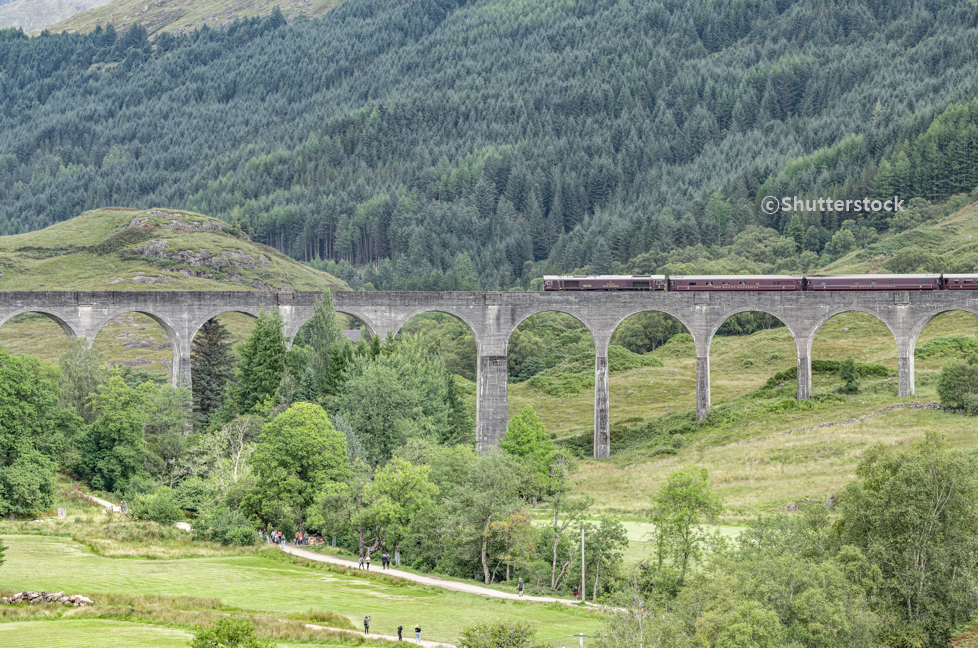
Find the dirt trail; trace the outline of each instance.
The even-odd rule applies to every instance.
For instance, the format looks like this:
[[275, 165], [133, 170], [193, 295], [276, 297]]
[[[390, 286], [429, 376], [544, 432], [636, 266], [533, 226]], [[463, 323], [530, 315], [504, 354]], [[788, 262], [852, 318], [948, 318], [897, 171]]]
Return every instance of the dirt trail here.
[[[571, 599], [527, 595], [520, 597], [515, 591], [511, 593], [496, 590], [469, 583], [452, 581], [393, 569], [384, 570], [380, 569], [379, 564], [375, 562], [371, 571], [377, 571], [388, 575], [422, 584], [443, 588], [448, 590], [475, 594], [491, 598], [496, 598], [547, 603], [558, 603], [570, 605], [577, 605], [575, 601]], [[358, 562], [302, 549], [294, 545], [284, 544], [280, 547], [288, 553], [311, 560], [345, 566], [354, 569], [358, 569]]]

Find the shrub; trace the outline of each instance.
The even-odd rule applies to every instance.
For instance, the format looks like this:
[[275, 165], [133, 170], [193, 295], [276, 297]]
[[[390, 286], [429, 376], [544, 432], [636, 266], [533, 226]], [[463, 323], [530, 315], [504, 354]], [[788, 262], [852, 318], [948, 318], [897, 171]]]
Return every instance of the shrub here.
[[154, 521], [166, 527], [185, 517], [183, 512], [176, 501], [173, 490], [162, 485], [155, 492], [144, 495], [138, 495], [130, 508], [130, 515], [133, 519]]
[[917, 347], [915, 351], [915, 358], [923, 360], [937, 358], [966, 358], [972, 355], [978, 354], [978, 342], [975, 338], [960, 336], [953, 336], [949, 337], [939, 337], [931, 339]]
[[261, 641], [254, 636], [254, 627], [249, 621], [232, 617], [219, 619], [214, 625], [206, 629], [199, 626], [195, 626], [195, 636], [191, 644], [191, 648], [273, 648], [272, 644]]
[[495, 621], [464, 628], [459, 637], [458, 645], [467, 648], [529, 648], [540, 645], [533, 641], [534, 631], [525, 623], [505, 621]]
[[974, 408], [974, 398], [969, 398], [978, 394], [978, 355], [972, 355], [967, 362], [952, 360], [945, 364], [938, 378], [937, 391], [942, 406], [963, 409]]
[[193, 531], [195, 539], [215, 541], [224, 545], [243, 546], [249, 546], [257, 543], [257, 532], [247, 518], [239, 512], [222, 508], [214, 510], [209, 514], [198, 519], [193, 526]]
[[[854, 363], [854, 368], [858, 377], [864, 378], [869, 377], [886, 377], [892, 374], [890, 369], [883, 365], [867, 363]], [[772, 389], [781, 383], [797, 380], [797, 367], [791, 367], [773, 375], [764, 385], [763, 389]], [[838, 373], [842, 365], [841, 361], [827, 360], [811, 360], [811, 367], [812, 373]]]
[[839, 393], [854, 394], [859, 392], [858, 375], [854, 362], [851, 360], [846, 360], [841, 363], [839, 370], [839, 378], [846, 383], [838, 389]]

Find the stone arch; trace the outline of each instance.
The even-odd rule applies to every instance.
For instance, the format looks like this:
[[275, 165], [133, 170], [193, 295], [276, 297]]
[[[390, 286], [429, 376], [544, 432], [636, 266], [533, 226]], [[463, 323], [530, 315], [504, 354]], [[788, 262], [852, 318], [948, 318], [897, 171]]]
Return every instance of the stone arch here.
[[[515, 331], [525, 320], [534, 315], [549, 312], [556, 312], [565, 314], [574, 318], [584, 325], [592, 337], [597, 348], [599, 337], [596, 329], [587, 317], [573, 310], [554, 306], [556, 307], [539, 307], [526, 310], [519, 313], [519, 315], [513, 318], [512, 323], [505, 335], [504, 343], [506, 348], [508, 348], [509, 341]], [[606, 337], [610, 339], [611, 332], [609, 331]]]
[[[663, 308], [645, 306], [637, 306], [628, 310], [621, 311], [623, 314], [617, 318], [609, 328], [608, 333], [609, 344], [611, 339], [619, 327], [627, 320], [631, 317], [645, 313], [659, 313], [673, 318], [683, 326], [688, 334], [692, 335], [694, 330], [687, 318], [680, 313]], [[610, 427], [610, 418], [619, 416], [611, 413], [611, 398], [612, 388], [611, 381], [610, 368], [609, 366], [608, 377], [608, 422]], [[650, 412], [652, 408], [643, 406], [642, 410], [646, 413]], [[660, 385], [663, 380], [656, 378]], [[610, 437], [609, 439], [609, 455], [610, 453]], [[682, 378], [678, 373], [677, 377]], [[640, 389], [637, 393], [641, 394]]]
[[906, 392], [906, 395], [913, 395], [915, 391], [916, 376], [915, 363], [915, 352], [917, 342], [925, 327], [936, 317], [944, 313], [959, 311], [969, 313], [978, 317], [978, 308], [966, 306], [940, 307], [927, 313], [918, 319], [911, 328], [907, 341], [906, 358], [901, 360], [901, 366], [900, 387], [902, 392]]
[[401, 328], [409, 321], [416, 316], [428, 313], [440, 313], [454, 317], [466, 325], [475, 340], [476, 344], [477, 354], [482, 356], [483, 346], [483, 341], [479, 330], [471, 320], [471, 319], [453, 309], [447, 308], [423, 307], [414, 310], [405, 315], [398, 316], [397, 320], [393, 322], [390, 329], [392, 335], [397, 335]]
[[890, 331], [897, 350], [898, 374], [898, 394], [902, 397], [913, 395], [913, 361], [912, 346], [908, 357], [905, 338], [901, 338], [896, 327], [889, 321], [885, 315], [871, 309], [851, 306], [844, 306], [831, 309], [822, 314], [815, 322], [808, 333], [805, 355], [809, 367], [807, 372], [811, 381], [810, 363], [814, 341], [819, 331], [830, 319], [845, 313], [864, 313], [881, 322]]
[[720, 327], [728, 320], [732, 317], [739, 314], [749, 312], [756, 312], [763, 313], [777, 319], [784, 324], [791, 334], [793, 339], [798, 339], [798, 332], [788, 318], [766, 309], [755, 307], [742, 307], [733, 309], [722, 313], [712, 325], [707, 338], [705, 341], [706, 345], [705, 353], [709, 354], [712, 341]]
[[[361, 322], [371, 336], [377, 335], [377, 325], [366, 316], [355, 309], [344, 307], [337, 307], [334, 301], [334, 312], [350, 316]], [[308, 314], [287, 323], [285, 327], [287, 333], [292, 333], [286, 337], [293, 337], [298, 334], [302, 327], [312, 319], [315, 315], [314, 309], [309, 309]]]
[[813, 342], [818, 332], [824, 324], [834, 317], [841, 314], [849, 312], [858, 312], [867, 314], [875, 318], [884, 324], [893, 336], [899, 353], [901, 349], [901, 341], [896, 331], [889, 321], [879, 313], [872, 310], [847, 306], [834, 309], [828, 311], [819, 318], [812, 327], [808, 335], [807, 348], [807, 352], [810, 358]]
[[[803, 399], [808, 397], [810, 390], [810, 371], [807, 359], [808, 353], [802, 350], [803, 345], [808, 346], [809, 341], [802, 338], [803, 332], [798, 330], [798, 326], [782, 313], [780, 314], [765, 308], [752, 305], [729, 309], [717, 316], [710, 326], [707, 337], [703, 342], [705, 348], [702, 352], [698, 347], [698, 361], [706, 366], [702, 370], [698, 365], [698, 374], [705, 372], [706, 376], [698, 376], [697, 417], [702, 418], [706, 413], [702, 405], [708, 407], [712, 402], [712, 389], [711, 384], [710, 357], [712, 342], [722, 325], [736, 315], [743, 313], [756, 312], [765, 314], [778, 320], [786, 327], [795, 344], [797, 375], [797, 399]], [[697, 347], [701, 342], [697, 341]]]
[[978, 308], [971, 308], [966, 306], [958, 307], [953, 307], [949, 306], [936, 309], [919, 318], [916, 323], [912, 326], [908, 342], [908, 349], [911, 354], [914, 350], [918, 339], [924, 328], [936, 317], [944, 313], [958, 311], [970, 313], [978, 317]]
[[186, 381], [189, 388], [190, 367], [189, 362], [189, 348], [192, 338], [185, 340], [166, 317], [147, 308], [136, 307], [119, 307], [108, 313], [94, 326], [89, 330], [88, 345], [92, 346], [100, 330], [113, 318], [128, 313], [138, 313], [149, 317], [163, 329], [170, 343], [173, 358], [170, 371], [171, 375], [171, 385], [175, 387], [180, 386], [181, 378]]
[[683, 315], [679, 313], [665, 309], [660, 308], [638, 307], [637, 308], [627, 311], [615, 321], [609, 330], [609, 339], [621, 324], [630, 317], [639, 314], [647, 312], [658, 312], [672, 317], [679, 321], [686, 329], [692, 335], [693, 328]]
[[192, 343], [198, 333], [205, 323], [225, 313], [238, 313], [256, 319], [260, 311], [253, 311], [242, 308], [230, 308], [224, 308], [216, 309], [206, 315], [198, 321], [193, 324], [193, 328], [190, 332], [188, 340]]
[[0, 319], [0, 328], [18, 315], [35, 313], [44, 315], [59, 325], [68, 337], [78, 337], [79, 334], [63, 315], [51, 310], [36, 308], [24, 308], [13, 312]]

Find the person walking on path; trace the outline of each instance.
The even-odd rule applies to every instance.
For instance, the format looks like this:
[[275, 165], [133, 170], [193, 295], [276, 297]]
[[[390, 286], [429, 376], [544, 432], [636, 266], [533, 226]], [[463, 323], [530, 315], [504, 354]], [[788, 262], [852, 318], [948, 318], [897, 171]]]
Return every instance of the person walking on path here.
[[359, 557], [359, 562], [358, 569], [363, 569], [364, 567], [364, 557], [362, 556]]
[[523, 597], [524, 583], [523, 579], [521, 577], [518, 581], [518, 589], [519, 597]]
[[416, 641], [419, 645], [420, 643], [420, 638], [421, 630], [420, 625], [416, 625], [415, 629]]
[[370, 555], [368, 554], [365, 559], [366, 569], [369, 570], [370, 566]]
[[369, 616], [365, 616], [363, 623], [364, 627], [364, 634], [368, 636], [369, 630], [369, 624], [371, 619]]
[[577, 585], [573, 586], [572, 591], [575, 601], [577, 601], [578, 600], [579, 592]]
[[403, 625], [399, 625], [397, 629], [398, 641], [402, 641], [402, 639]]

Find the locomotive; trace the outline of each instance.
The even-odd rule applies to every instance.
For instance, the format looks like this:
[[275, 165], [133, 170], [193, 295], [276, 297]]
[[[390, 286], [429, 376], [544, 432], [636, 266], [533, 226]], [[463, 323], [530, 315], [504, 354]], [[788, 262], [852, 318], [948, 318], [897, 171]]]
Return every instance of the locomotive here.
[[735, 275], [721, 276], [699, 275], [578, 275], [565, 276], [553, 275], [544, 276], [543, 291], [798, 291], [933, 290], [978, 290], [978, 274], [936, 274], [866, 274], [836, 275]]

